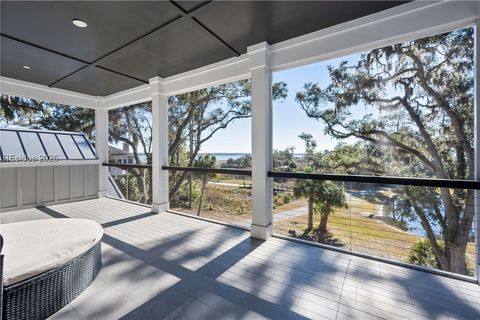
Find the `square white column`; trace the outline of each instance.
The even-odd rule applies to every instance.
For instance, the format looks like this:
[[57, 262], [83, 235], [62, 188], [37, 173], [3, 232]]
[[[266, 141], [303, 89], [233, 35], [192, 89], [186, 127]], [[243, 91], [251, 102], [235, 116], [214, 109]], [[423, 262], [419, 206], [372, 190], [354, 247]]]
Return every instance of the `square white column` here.
[[152, 190], [152, 212], [158, 213], [163, 212], [169, 209], [169, 194], [168, 171], [162, 170], [162, 166], [168, 165], [168, 98], [164, 93], [162, 79], [158, 77], [150, 79], [150, 83], [152, 99]]
[[249, 58], [252, 85], [251, 89], [252, 111], [252, 215], [251, 236], [258, 239], [267, 240], [272, 234], [272, 178], [268, 178], [268, 173], [272, 168], [272, 73], [269, 67], [269, 45], [265, 42], [249, 47], [247, 51]]
[[108, 110], [99, 108], [100, 109], [95, 109], [95, 145], [96, 155], [100, 162], [99, 167], [99, 172], [98, 176], [99, 180], [98, 187], [98, 193], [99, 197], [103, 197], [107, 196], [108, 190], [108, 168], [101, 165], [108, 162]]
[[[480, 180], [480, 85], [479, 81], [480, 73], [480, 20], [476, 20], [475, 24], [474, 47], [475, 81], [474, 102], [474, 146], [475, 150], [474, 155], [474, 159], [475, 163], [474, 168], [474, 180]], [[474, 190], [475, 235], [475, 241], [477, 253], [476, 254], [476, 271], [475, 275], [479, 284], [480, 284], [480, 211], [480, 190]]]

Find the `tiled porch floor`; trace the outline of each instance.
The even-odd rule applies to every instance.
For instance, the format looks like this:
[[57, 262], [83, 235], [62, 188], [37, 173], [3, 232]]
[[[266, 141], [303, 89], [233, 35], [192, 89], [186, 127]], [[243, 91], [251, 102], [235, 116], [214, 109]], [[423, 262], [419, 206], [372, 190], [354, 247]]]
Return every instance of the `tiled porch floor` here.
[[275, 238], [264, 242], [252, 240], [248, 232], [171, 213], [153, 214], [145, 207], [110, 199], [97, 199], [48, 207], [1, 213], [1, 223], [25, 220], [67, 217], [90, 218], [104, 225], [105, 231], [102, 247], [103, 267], [98, 277], [87, 290], [50, 319], [308, 319], [372, 319], [376, 318], [395, 319], [480, 319], [480, 286], [426, 273]]

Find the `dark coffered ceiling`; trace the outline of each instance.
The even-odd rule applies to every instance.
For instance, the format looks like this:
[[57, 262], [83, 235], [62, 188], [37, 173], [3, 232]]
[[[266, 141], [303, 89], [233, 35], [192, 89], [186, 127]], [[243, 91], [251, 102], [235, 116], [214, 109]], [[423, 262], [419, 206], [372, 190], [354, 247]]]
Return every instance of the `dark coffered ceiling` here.
[[[1, 75], [17, 79], [89, 94], [103, 96], [147, 83], [149, 78], [156, 76], [167, 77], [245, 53], [248, 46], [265, 41], [272, 44], [393, 7], [402, 4], [407, 1], [116, 1], [31, 1], [1, 1]], [[85, 28], [78, 28], [72, 24], [72, 19], [81, 19], [89, 25]], [[31, 67], [25, 70], [24, 65]]]

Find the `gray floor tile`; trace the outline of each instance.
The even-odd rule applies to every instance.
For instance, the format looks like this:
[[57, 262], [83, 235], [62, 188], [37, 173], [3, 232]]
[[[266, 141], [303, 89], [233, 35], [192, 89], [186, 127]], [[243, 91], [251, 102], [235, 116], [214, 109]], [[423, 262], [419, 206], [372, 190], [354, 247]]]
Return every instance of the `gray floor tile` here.
[[262, 242], [250, 240], [248, 232], [171, 213], [150, 214], [148, 208], [110, 199], [97, 199], [53, 206], [42, 209], [30, 209], [0, 214], [1, 223], [38, 219], [49, 219], [59, 216], [89, 218], [104, 224], [105, 232], [102, 247], [103, 267], [97, 279], [78, 297], [54, 315], [50, 319], [245, 319], [423, 319], [480, 319], [480, 286], [311, 246], [275, 238]]

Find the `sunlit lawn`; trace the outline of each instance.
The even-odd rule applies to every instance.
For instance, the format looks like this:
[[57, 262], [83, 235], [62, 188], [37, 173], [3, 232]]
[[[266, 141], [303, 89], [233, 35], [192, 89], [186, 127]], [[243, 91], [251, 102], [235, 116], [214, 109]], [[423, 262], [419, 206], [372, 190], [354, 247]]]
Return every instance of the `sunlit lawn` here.
[[[205, 193], [201, 212], [201, 216], [207, 218], [221, 221], [231, 223], [247, 221], [251, 221], [251, 189], [211, 184], [207, 184], [205, 188]], [[197, 214], [198, 203], [194, 203], [193, 208], [173, 208], [174, 210], [195, 215]]]
[[298, 200], [295, 200], [295, 199], [288, 203], [277, 207], [273, 209], [273, 214], [281, 213], [282, 212], [296, 210], [308, 206], [307, 201], [302, 199]]
[[[328, 229], [332, 236], [328, 240], [328, 244], [334, 245], [349, 250], [396, 260], [407, 262], [410, 249], [413, 244], [422, 238], [417, 236], [372, 219], [356, 215], [351, 216], [341, 212], [337, 212], [330, 216], [328, 223]], [[307, 214], [300, 216], [279, 221], [274, 224], [274, 233], [289, 236], [294, 229], [297, 237], [301, 237], [307, 227]], [[467, 250], [467, 257], [469, 269], [473, 270], [473, 264], [475, 251], [475, 247], [473, 243], [469, 243]], [[319, 217], [317, 214], [314, 218], [314, 226], [319, 225]]]
[[222, 178], [211, 180], [211, 182], [225, 183], [238, 185], [239, 186], [243, 186], [243, 184], [247, 185], [247, 186], [252, 184], [251, 178], [249, 177], [245, 177], [245, 179], [233, 178], [226, 177], [222, 177]]
[[[403, 261], [407, 260], [409, 248], [421, 238], [413, 235], [412, 235], [390, 226], [359, 215], [351, 216], [343, 212], [337, 212], [330, 216], [328, 223], [328, 229], [332, 236], [327, 241], [333, 245], [342, 247], [346, 249], [371, 254]], [[276, 222], [274, 225], [274, 232], [285, 235], [289, 235], [289, 231], [295, 230], [297, 236], [302, 235], [307, 227], [307, 215], [300, 216]], [[319, 225], [319, 215], [314, 215], [314, 226]]]

